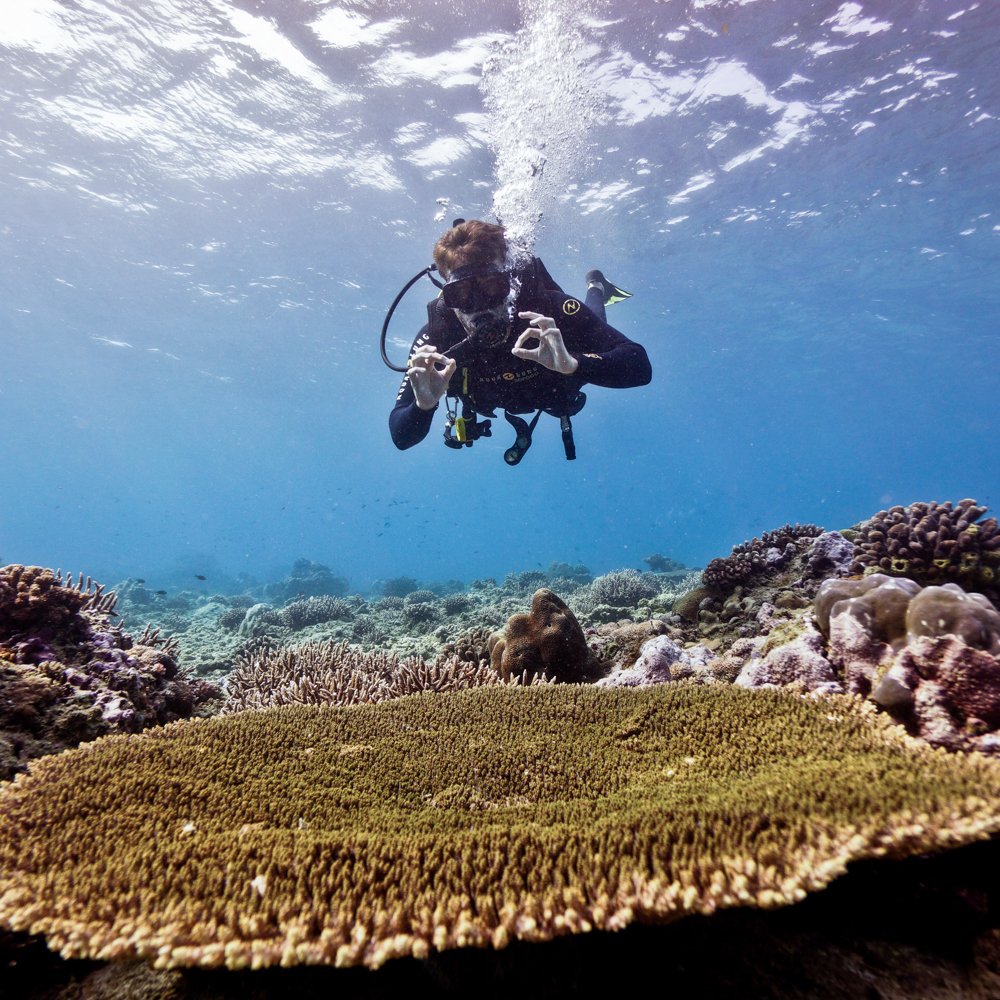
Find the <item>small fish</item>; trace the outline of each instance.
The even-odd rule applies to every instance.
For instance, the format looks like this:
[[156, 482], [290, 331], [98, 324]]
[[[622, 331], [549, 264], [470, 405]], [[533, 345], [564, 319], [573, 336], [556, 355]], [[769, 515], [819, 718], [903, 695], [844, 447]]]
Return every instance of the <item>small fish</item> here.
[[136, 578], [136, 582], [140, 584], [144, 584], [146, 582], [145, 579], [140, 578]]
[[163, 590], [158, 590], [154, 593], [160, 596], [166, 596], [167, 591]]
[[729, 23], [724, 23], [721, 28], [722, 35], [723, 34], [728, 34], [729, 29], [728, 24]]
[[207, 578], [203, 575], [195, 574], [195, 579], [197, 579], [201, 581], [205, 581]]
[[304, 596], [306, 592], [302, 591], [298, 591], [300, 592], [297, 592], [297, 596]]

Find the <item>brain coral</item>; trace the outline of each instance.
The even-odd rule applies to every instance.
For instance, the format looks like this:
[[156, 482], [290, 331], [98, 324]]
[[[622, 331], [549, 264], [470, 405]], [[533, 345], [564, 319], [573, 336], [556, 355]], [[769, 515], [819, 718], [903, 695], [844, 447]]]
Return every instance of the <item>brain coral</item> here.
[[545, 676], [560, 681], [579, 681], [600, 668], [596, 656], [590, 649], [582, 629], [573, 613], [561, 599], [550, 590], [542, 588], [534, 592], [530, 614], [516, 614], [509, 619], [505, 634], [491, 637], [490, 648], [492, 665], [497, 674], [506, 680], [520, 677], [526, 683], [537, 677]]
[[814, 702], [785, 692], [661, 687], [638, 690], [490, 688], [337, 709], [297, 706], [173, 725], [134, 736], [103, 739], [34, 765], [32, 773], [0, 788], [0, 926], [41, 934], [66, 957], [151, 958], [157, 966], [379, 965], [391, 958], [471, 945], [502, 947], [515, 938], [536, 940], [741, 905], [772, 907], [795, 902], [839, 876], [852, 859], [913, 855], [981, 839], [1000, 829], [1000, 766], [980, 756], [949, 756], [920, 746], [848, 697]]
[[975, 500], [965, 499], [956, 503], [913, 503], [908, 507], [896, 506], [879, 512], [861, 526], [855, 542], [853, 571], [858, 574], [873, 568], [894, 575], [911, 577], [923, 583], [957, 580], [968, 588], [996, 588], [1000, 569], [1000, 534], [996, 517], [976, 524], [988, 508], [977, 506]]

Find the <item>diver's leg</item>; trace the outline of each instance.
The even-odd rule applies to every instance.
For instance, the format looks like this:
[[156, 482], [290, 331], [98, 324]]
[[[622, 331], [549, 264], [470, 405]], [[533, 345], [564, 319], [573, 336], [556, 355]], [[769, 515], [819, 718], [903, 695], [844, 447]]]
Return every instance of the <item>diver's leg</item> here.
[[601, 271], [592, 268], [585, 276], [588, 288], [586, 299], [586, 304], [602, 321], [606, 322], [605, 306], [619, 302], [627, 298], [632, 297], [630, 293], [616, 286], [605, 278]]
[[585, 304], [591, 311], [595, 313], [602, 322], [606, 322], [606, 310], [604, 302], [604, 292], [603, 285], [595, 282], [589, 284], [586, 295]]

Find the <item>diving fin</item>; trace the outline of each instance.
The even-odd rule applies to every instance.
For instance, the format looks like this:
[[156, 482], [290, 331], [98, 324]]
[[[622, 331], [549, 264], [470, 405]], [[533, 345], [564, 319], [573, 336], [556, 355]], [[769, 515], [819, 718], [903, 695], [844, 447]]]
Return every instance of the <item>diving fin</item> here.
[[629, 298], [632, 294], [614, 285], [606, 279], [601, 271], [595, 269], [587, 272], [585, 277], [588, 287], [598, 285], [602, 288], [603, 301], [605, 305], [615, 304]]

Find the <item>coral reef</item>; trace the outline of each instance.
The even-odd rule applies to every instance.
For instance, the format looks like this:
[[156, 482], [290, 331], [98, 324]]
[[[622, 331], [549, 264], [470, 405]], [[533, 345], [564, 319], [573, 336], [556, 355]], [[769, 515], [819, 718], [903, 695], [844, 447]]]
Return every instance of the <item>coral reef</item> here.
[[221, 691], [204, 682], [193, 680], [177, 667], [175, 643], [161, 640], [156, 630], [147, 629], [135, 639], [109, 620], [114, 615], [115, 595], [81, 578], [76, 584], [49, 569], [13, 565], [0, 568], [0, 781], [26, 770], [28, 761], [106, 734], [135, 731], [209, 710], [208, 704], [221, 698]]
[[264, 595], [268, 601], [276, 603], [286, 603], [300, 597], [304, 598], [329, 596], [342, 597], [348, 592], [349, 583], [345, 578], [334, 574], [328, 566], [303, 558], [296, 560], [289, 575], [279, 582], [267, 585], [264, 589]]
[[671, 573], [688, 569], [683, 563], [679, 562], [655, 552], [652, 556], [644, 557], [642, 561], [648, 565], [650, 571], [661, 573]]
[[854, 559], [854, 545], [842, 533], [830, 531], [819, 534], [812, 543], [809, 553], [807, 566], [810, 574], [819, 578], [842, 577], [851, 575]]
[[941, 754], [912, 741], [851, 698], [812, 700], [781, 692], [748, 692], [735, 687], [660, 686], [639, 690], [489, 688], [343, 708], [293, 706], [221, 717], [94, 743], [38, 763], [30, 775], [0, 789], [0, 926], [43, 934], [65, 958], [152, 959], [158, 968], [319, 964], [380, 966], [391, 958], [479, 945], [503, 948], [516, 938], [530, 941], [741, 906], [772, 908], [797, 902], [844, 873], [848, 864], [868, 857], [906, 857], [958, 846], [1000, 831], [1000, 765], [983, 757]]
[[228, 697], [222, 712], [229, 714], [249, 710], [261, 710], [283, 705], [343, 705], [385, 701], [424, 691], [452, 691], [503, 683], [486, 660], [470, 661], [460, 655], [441, 655], [429, 663], [418, 657], [399, 658], [396, 654], [381, 651], [366, 653], [346, 643], [331, 642], [321, 644], [308, 643], [292, 648], [265, 648], [242, 655], [226, 683]]
[[636, 606], [641, 599], [652, 597], [659, 593], [659, 581], [648, 582], [635, 570], [626, 569], [606, 574], [595, 579], [589, 586], [596, 603], [620, 608]]
[[234, 631], [238, 629], [245, 619], [247, 609], [242, 607], [229, 608], [219, 616], [217, 620], [219, 627], [230, 631]]
[[1000, 570], [1000, 534], [996, 517], [977, 523], [988, 508], [977, 506], [975, 499], [965, 499], [956, 503], [914, 503], [907, 507], [897, 506], [879, 512], [858, 526], [852, 570], [856, 575], [874, 569], [893, 575], [909, 577], [923, 583], [957, 581], [967, 589], [996, 589]]
[[503, 635], [498, 634], [490, 639], [491, 662], [496, 673], [504, 679], [519, 678], [526, 683], [538, 675], [565, 682], [584, 680], [600, 670], [599, 662], [589, 647], [582, 629], [573, 613], [560, 598], [548, 589], [542, 588], [533, 594], [530, 614], [511, 616]]
[[418, 590], [419, 586], [416, 580], [408, 577], [397, 577], [385, 581], [381, 588], [383, 596], [389, 598], [397, 597], [404, 598], [410, 593]]
[[714, 558], [702, 573], [702, 581], [705, 586], [730, 589], [737, 584], [745, 584], [753, 579], [779, 571], [799, 550], [799, 543], [813, 539], [824, 533], [823, 529], [811, 524], [805, 526], [796, 523], [795, 527], [789, 524], [733, 547], [732, 554], [725, 558]]

